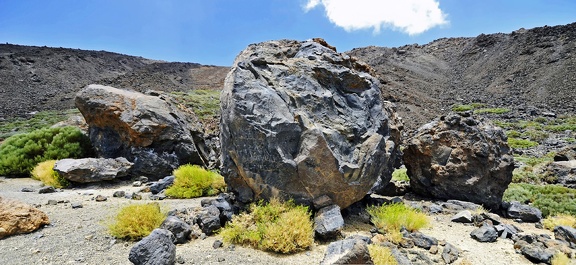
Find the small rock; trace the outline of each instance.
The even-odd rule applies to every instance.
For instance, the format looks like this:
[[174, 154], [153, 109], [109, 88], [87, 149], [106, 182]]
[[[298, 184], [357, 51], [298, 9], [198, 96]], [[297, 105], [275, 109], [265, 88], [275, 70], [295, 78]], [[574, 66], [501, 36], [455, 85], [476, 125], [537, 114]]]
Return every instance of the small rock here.
[[525, 222], [539, 222], [542, 218], [542, 212], [538, 209], [534, 207], [529, 206], [516, 201], [512, 201], [507, 211], [508, 218], [515, 219], [519, 219]]
[[166, 199], [166, 196], [163, 194], [158, 194], [154, 195], [150, 195], [149, 198], [151, 200], [162, 200]]
[[329, 244], [326, 250], [325, 255], [323, 259], [320, 264], [322, 265], [335, 264], [371, 264], [372, 261], [365, 241], [358, 239], [344, 239]]
[[554, 234], [555, 238], [569, 243], [573, 245], [574, 246], [576, 246], [576, 229], [568, 226], [558, 226], [554, 228]]
[[45, 186], [47, 187], [43, 187], [39, 189], [38, 193], [41, 194], [53, 193], [57, 191], [56, 190], [54, 187], [50, 186]]
[[140, 181], [142, 183], [147, 183], [149, 181], [148, 177], [144, 176], [140, 176], [137, 181]]
[[75, 202], [71, 203], [72, 210], [73, 209], [83, 208], [83, 204], [79, 202]]
[[34, 192], [35, 190], [31, 188], [27, 187], [25, 187], [21, 189], [21, 192]]
[[446, 243], [446, 244], [442, 253], [442, 258], [446, 264], [450, 264], [457, 260], [459, 255], [459, 253], [460, 251], [454, 246], [452, 244]]
[[217, 249], [222, 247], [223, 246], [223, 242], [219, 240], [215, 240], [213, 243], [213, 245], [212, 245], [214, 249]]
[[131, 196], [131, 199], [134, 200], [142, 200], [142, 195], [141, 195], [137, 193], [133, 193]]
[[497, 240], [498, 234], [496, 230], [495, 230], [493, 226], [483, 226], [481, 227], [476, 229], [471, 232], [470, 235], [472, 238], [480, 242], [494, 242]]
[[116, 191], [113, 193], [113, 197], [116, 197], [121, 198], [125, 196], [126, 195], [125, 191]]
[[314, 220], [314, 231], [318, 237], [325, 240], [334, 239], [340, 235], [341, 231], [344, 226], [344, 220], [341, 213], [339, 205], [332, 205], [323, 208], [318, 211], [315, 215]]
[[216, 230], [220, 229], [221, 227], [220, 212], [216, 206], [212, 205], [203, 208], [198, 215], [197, 223], [206, 235], [210, 235]]
[[98, 202], [100, 202], [107, 201], [107, 197], [102, 195], [98, 195], [95, 197], [95, 201]]
[[187, 242], [189, 238], [191, 233], [191, 229], [190, 225], [183, 221], [179, 218], [175, 216], [168, 216], [163, 222], [160, 226], [160, 228], [165, 229], [169, 231], [174, 235], [176, 244], [181, 244]]
[[140, 181], [134, 181], [132, 184], [133, 187], [141, 187], [142, 186], [142, 182]]
[[436, 245], [432, 245], [429, 250], [429, 253], [434, 255], [438, 253], [439, 249], [438, 251], [438, 246]]
[[153, 183], [150, 187], [150, 193], [151, 191], [153, 195], [154, 194], [160, 193], [160, 192], [168, 187], [173, 184], [175, 177], [176, 176], [168, 176], [158, 181]]
[[443, 211], [443, 207], [437, 204], [434, 203], [429, 206], [428, 207], [428, 212], [431, 214], [438, 214], [442, 212]]
[[224, 262], [225, 260], [226, 259], [222, 257], [218, 257], [217, 260], [219, 262]]
[[512, 238], [512, 237], [522, 231], [512, 225], [506, 224], [500, 224], [495, 226], [494, 227], [494, 228], [497, 232], [499, 237], [502, 238]]
[[436, 246], [438, 245], [438, 241], [435, 237], [428, 236], [419, 232], [414, 232], [409, 235], [409, 238], [411, 238], [415, 245], [421, 248], [423, 248], [429, 250], [432, 246]]
[[534, 262], [540, 262], [549, 264], [553, 255], [555, 254], [555, 251], [551, 249], [547, 249], [534, 245], [527, 245], [521, 248], [521, 252], [525, 257]]
[[465, 210], [463, 211], [462, 211], [453, 216], [451, 219], [452, 222], [463, 223], [472, 223], [473, 221], [473, 217], [470, 211], [469, 210]]
[[176, 261], [176, 263], [181, 264], [185, 264], [186, 261], [185, 260], [182, 256], [177, 256]]
[[47, 205], [57, 205], [58, 202], [55, 200], [48, 200]]
[[231, 251], [235, 251], [235, 245], [234, 244], [230, 244], [228, 247], [228, 250]]

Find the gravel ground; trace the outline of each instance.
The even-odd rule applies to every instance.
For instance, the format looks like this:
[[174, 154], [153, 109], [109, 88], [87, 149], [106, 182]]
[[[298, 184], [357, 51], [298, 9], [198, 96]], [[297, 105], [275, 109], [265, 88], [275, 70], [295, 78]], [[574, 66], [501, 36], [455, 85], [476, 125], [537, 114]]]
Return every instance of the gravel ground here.
[[[129, 183], [94, 185], [47, 194], [39, 194], [37, 190], [41, 187], [41, 183], [28, 178], [16, 179], [0, 178], [0, 196], [36, 205], [49, 216], [51, 224], [32, 233], [13, 236], [0, 240], [0, 264], [129, 264], [128, 253], [135, 243], [115, 239], [108, 235], [105, 226], [121, 206], [130, 204], [147, 202], [148, 194], [142, 192], [144, 200], [140, 201], [112, 197], [113, 191], [122, 190], [129, 192], [139, 191], [139, 187], [132, 187]], [[203, 240], [199, 239], [177, 246], [177, 258], [187, 264], [320, 264], [328, 243], [317, 243], [308, 251], [292, 255], [279, 255], [237, 246], [232, 251], [227, 243], [221, 248], [215, 249], [211, 246], [215, 240], [221, 240], [220, 236], [210, 236]], [[452, 244], [462, 250], [460, 257], [455, 264], [459, 264], [463, 260], [467, 260], [476, 265], [487, 264], [533, 264], [515, 251], [511, 240], [499, 240], [494, 243], [479, 243], [468, 235], [475, 227], [457, 223], [450, 223], [450, 215], [434, 215], [431, 228], [423, 229], [423, 233]], [[189, 207], [199, 207], [201, 199], [177, 200], [167, 199], [159, 202], [164, 210], [168, 210]], [[370, 225], [347, 219], [347, 225], [344, 231], [344, 235], [359, 234], [369, 235]], [[552, 235], [549, 231], [535, 228], [533, 224], [522, 224], [514, 223], [528, 233], [544, 233]], [[424, 253], [437, 263], [442, 264], [440, 254], [433, 255], [423, 250], [416, 250]], [[97, 195], [107, 196], [108, 200], [104, 202], [96, 202], [93, 198]], [[20, 192], [23, 187], [33, 188], [36, 192]], [[72, 209], [71, 203], [82, 203], [82, 208]], [[64, 201], [55, 205], [47, 205], [48, 200]]]

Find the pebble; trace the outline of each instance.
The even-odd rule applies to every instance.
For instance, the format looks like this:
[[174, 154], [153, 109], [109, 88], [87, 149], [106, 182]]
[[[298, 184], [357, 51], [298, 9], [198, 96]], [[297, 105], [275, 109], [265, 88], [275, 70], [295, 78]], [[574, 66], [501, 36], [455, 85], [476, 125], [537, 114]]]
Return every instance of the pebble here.
[[72, 209], [83, 208], [83, 207], [82, 203], [77, 202], [73, 202], [71, 205]]
[[55, 200], [48, 200], [47, 205], [57, 205], [58, 202]]
[[125, 191], [116, 191], [113, 193], [113, 197], [117, 197], [121, 198], [125, 196], [125, 194], [126, 196]]
[[158, 194], [154, 195], [150, 195], [149, 198], [151, 200], [163, 200], [167, 197], [165, 195], [161, 194]]
[[177, 256], [176, 261], [176, 263], [180, 264], [184, 264], [186, 262], [184, 258], [181, 256]]
[[213, 246], [214, 249], [217, 249], [222, 247], [223, 246], [223, 242], [219, 240], [215, 240], [212, 246]]
[[142, 186], [142, 182], [140, 181], [134, 181], [132, 184], [133, 187], [141, 187]]
[[102, 195], [98, 195], [95, 197], [95, 201], [100, 202], [107, 201], [107, 197]]
[[39, 194], [43, 194], [52, 193], [56, 192], [55, 188], [51, 186], [47, 186], [42, 188], [38, 191]]
[[138, 179], [138, 181], [142, 182], [140, 183], [145, 183], [149, 181], [149, 179], [145, 176], [140, 176]]
[[31, 188], [27, 187], [23, 188], [22, 187], [21, 192], [34, 192], [35, 190]]
[[137, 193], [133, 193], [131, 197], [132, 200], [142, 200], [142, 195], [141, 195]]
[[218, 257], [217, 260], [219, 262], [224, 262], [225, 260], [226, 259], [222, 257]]

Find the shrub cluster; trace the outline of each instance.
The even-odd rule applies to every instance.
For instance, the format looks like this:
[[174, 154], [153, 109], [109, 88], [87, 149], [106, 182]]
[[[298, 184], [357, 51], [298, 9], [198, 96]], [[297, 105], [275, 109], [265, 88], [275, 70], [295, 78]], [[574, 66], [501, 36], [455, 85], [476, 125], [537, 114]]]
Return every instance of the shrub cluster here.
[[172, 172], [175, 177], [174, 183], [165, 191], [166, 196], [185, 199], [203, 196], [211, 196], [219, 193], [225, 191], [226, 185], [223, 177], [215, 172], [209, 171], [199, 166], [187, 164], [188, 165], [183, 165]]
[[560, 214], [567, 214], [576, 215], [576, 189], [572, 189], [557, 185], [536, 185], [524, 183], [511, 183], [505, 192], [503, 198], [504, 201], [517, 201], [527, 203], [532, 203], [533, 206], [541, 210], [544, 216]]
[[34, 166], [41, 162], [49, 160], [57, 160], [67, 158], [79, 158], [89, 156], [92, 151], [89, 139], [78, 129], [74, 127], [60, 127], [56, 128], [46, 128], [37, 130], [27, 133], [14, 135], [5, 140], [0, 146], [0, 175], [13, 176], [25, 176], [29, 175]]
[[390, 248], [378, 245], [373, 244], [369, 244], [368, 247], [369, 252], [373, 262], [376, 265], [394, 265], [398, 264], [398, 263], [395, 257], [394, 257]]
[[147, 204], [130, 205], [121, 209], [114, 219], [114, 220], [108, 227], [110, 234], [115, 237], [121, 239], [133, 240], [133, 241], [141, 239], [149, 235], [154, 229], [159, 227], [166, 217], [165, 213], [161, 212], [160, 207], [158, 203]]
[[402, 203], [396, 203], [392, 204], [388, 204], [380, 206], [371, 206], [367, 208], [368, 213], [370, 214], [372, 223], [380, 230], [385, 233], [385, 234], [391, 242], [398, 243], [402, 240], [401, 228], [405, 228], [409, 231], [415, 231], [428, 226], [430, 222], [428, 216], [414, 209], [409, 207]]
[[549, 216], [543, 220], [542, 219], [542, 223], [543, 227], [549, 230], [553, 231], [553, 229], [557, 226], [567, 226], [571, 227], [576, 228], [576, 217], [572, 215], [566, 214], [561, 214], [553, 216]]
[[407, 174], [407, 170], [404, 166], [403, 168], [396, 169], [392, 174], [392, 180], [397, 181], [408, 181], [410, 180]]
[[226, 242], [235, 244], [248, 245], [255, 248], [267, 251], [271, 251], [281, 253], [293, 253], [307, 249], [314, 243], [314, 237], [313, 224], [311, 220], [311, 214], [306, 206], [300, 206], [291, 201], [285, 202], [273, 198], [268, 204], [261, 202], [251, 205], [249, 212], [234, 216], [231, 222], [227, 223], [225, 227], [220, 231], [220, 234]]
[[40, 163], [33, 168], [32, 173], [32, 178], [38, 180], [42, 181], [45, 185], [52, 186], [56, 188], [62, 188], [66, 187], [70, 185], [69, 181], [63, 177], [57, 172], [53, 170], [56, 160], [49, 160]]

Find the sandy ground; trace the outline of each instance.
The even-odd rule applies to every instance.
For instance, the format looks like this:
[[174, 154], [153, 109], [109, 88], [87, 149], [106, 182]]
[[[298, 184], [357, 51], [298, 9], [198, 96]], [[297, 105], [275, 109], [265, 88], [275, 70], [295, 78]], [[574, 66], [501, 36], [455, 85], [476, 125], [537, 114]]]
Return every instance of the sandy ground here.
[[[112, 197], [114, 191], [123, 190], [127, 192], [139, 191], [139, 187], [133, 187], [128, 183], [88, 186], [47, 194], [39, 194], [37, 190], [41, 187], [41, 183], [31, 179], [16, 179], [0, 178], [0, 196], [36, 205], [49, 216], [51, 224], [46, 227], [29, 234], [13, 236], [0, 240], [0, 264], [131, 264], [128, 260], [128, 253], [135, 243], [115, 239], [106, 233], [106, 224], [120, 207], [128, 204], [149, 202], [147, 193], [143, 193], [143, 201]], [[278, 255], [239, 246], [231, 250], [226, 243], [222, 248], [214, 249], [211, 244], [222, 239], [216, 235], [202, 239], [193, 240], [185, 244], [177, 245], [177, 257], [186, 264], [318, 264], [323, 258], [328, 243], [318, 243], [308, 251], [292, 255]], [[496, 243], [480, 243], [472, 239], [469, 234], [475, 227], [451, 222], [449, 215], [434, 215], [431, 227], [420, 231], [425, 234], [450, 243], [462, 250], [460, 257], [454, 264], [460, 264], [464, 259], [474, 264], [533, 264], [519, 254], [515, 253], [512, 241], [499, 239]], [[167, 199], [159, 202], [162, 208], [166, 210], [200, 206], [200, 199], [180, 200]], [[344, 232], [345, 235], [358, 234], [369, 235], [370, 225], [349, 221]], [[552, 234], [548, 231], [534, 228], [534, 224], [517, 224], [527, 233]], [[442, 247], [436, 256], [424, 250], [413, 249], [425, 253], [436, 263], [444, 264], [440, 256]], [[96, 202], [93, 198], [97, 195], [107, 196], [108, 200], [104, 202]], [[83, 208], [72, 209], [71, 203], [82, 203]], [[20, 192], [23, 187], [33, 188], [36, 192]], [[55, 205], [47, 205], [48, 200], [64, 201]]]

